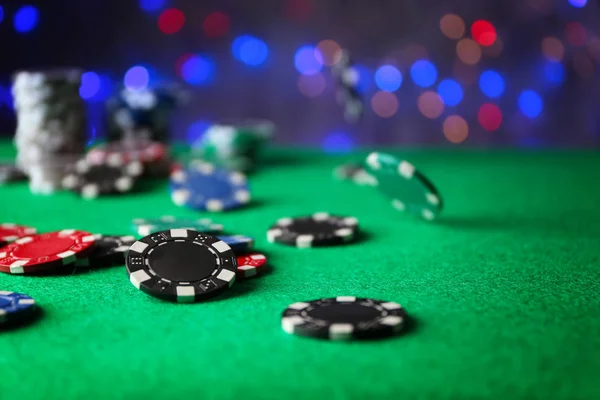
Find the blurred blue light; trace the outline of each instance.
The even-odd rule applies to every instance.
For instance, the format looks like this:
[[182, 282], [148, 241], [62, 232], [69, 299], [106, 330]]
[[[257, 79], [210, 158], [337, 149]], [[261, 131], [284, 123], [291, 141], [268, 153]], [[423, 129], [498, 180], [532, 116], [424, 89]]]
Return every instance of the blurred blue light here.
[[202, 120], [197, 120], [188, 127], [186, 135], [186, 139], [188, 144], [193, 144], [202, 138], [204, 134], [211, 125], [210, 121]]
[[94, 72], [87, 72], [82, 75], [81, 80], [81, 84], [79, 90], [80, 96], [85, 100], [93, 98], [100, 90], [101, 83], [99, 75]]
[[588, 0], [569, 0], [569, 3], [573, 6], [577, 8], [581, 8], [585, 6], [587, 4]]
[[264, 63], [268, 57], [269, 49], [265, 42], [260, 39], [247, 35], [236, 37], [232, 44], [232, 52], [234, 57], [239, 61], [251, 66], [258, 66]]
[[190, 57], [182, 64], [181, 73], [182, 78], [188, 83], [192, 85], [200, 85], [209, 83], [214, 79], [215, 65], [213, 61], [207, 57], [195, 55]]
[[393, 92], [399, 89], [402, 83], [403, 79], [402, 74], [395, 66], [389, 65], [382, 65], [375, 73], [375, 82], [379, 89], [383, 90], [381, 91]]
[[479, 86], [481, 91], [487, 96], [491, 98], [497, 98], [501, 96], [504, 92], [505, 88], [505, 82], [501, 75], [495, 71], [491, 70], [488, 70], [481, 73], [479, 80]]
[[359, 93], [365, 93], [368, 89], [371, 82], [372, 73], [370, 71], [367, 67], [361, 64], [356, 64], [352, 67], [354, 67], [358, 73], [359, 77], [356, 88]]
[[141, 9], [147, 12], [151, 12], [160, 10], [165, 7], [166, 3], [166, 0], [139, 0], [139, 5]]
[[315, 57], [315, 46], [301, 46], [296, 52], [294, 57], [294, 61], [295, 67], [301, 74], [308, 75], [313, 75], [321, 71], [322, 65]]
[[322, 145], [323, 150], [327, 152], [348, 152], [354, 149], [355, 145], [353, 140], [347, 133], [343, 132], [332, 132], [326, 136], [323, 140]]
[[4, 18], [4, 10], [2, 6], [0, 6], [0, 22], [2, 22]]
[[137, 90], [145, 89], [148, 85], [149, 81], [149, 72], [145, 67], [141, 66], [132, 66], [126, 73], [124, 77], [124, 84], [128, 89]]
[[430, 61], [426, 60], [417, 60], [411, 67], [410, 73], [413, 80], [416, 85], [423, 87], [428, 87], [434, 84], [437, 79], [437, 69]]
[[445, 79], [440, 82], [438, 86], [438, 93], [446, 106], [456, 106], [462, 101], [464, 93], [462, 88], [460, 84], [456, 81], [452, 79]]
[[565, 81], [566, 72], [564, 67], [562, 63], [552, 62], [546, 62], [544, 66], [544, 76], [546, 80], [553, 84], [559, 85]]
[[38, 23], [39, 15], [38, 9], [30, 5], [26, 5], [22, 7], [15, 13], [13, 22], [15, 30], [20, 33], [26, 33], [34, 29]]
[[532, 90], [524, 90], [520, 95], [518, 99], [518, 104], [520, 109], [525, 116], [532, 119], [537, 117], [541, 114], [543, 107], [543, 102], [539, 94]]

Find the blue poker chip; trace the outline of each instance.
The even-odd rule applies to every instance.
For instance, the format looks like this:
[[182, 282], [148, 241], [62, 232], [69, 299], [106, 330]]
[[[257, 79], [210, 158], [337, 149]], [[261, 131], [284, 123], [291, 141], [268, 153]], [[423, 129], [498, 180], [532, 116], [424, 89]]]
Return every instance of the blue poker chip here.
[[19, 320], [24, 317], [31, 314], [35, 308], [35, 299], [23, 294], [5, 291], [0, 291], [0, 325]]
[[254, 239], [250, 237], [242, 235], [234, 235], [230, 236], [222, 235], [215, 236], [226, 243], [233, 251], [237, 253], [244, 252], [251, 250], [254, 246]]
[[174, 203], [179, 206], [184, 206], [195, 210], [222, 211], [242, 207], [250, 202], [250, 192], [245, 175], [241, 173], [218, 168], [211, 164], [198, 161], [192, 161], [187, 168], [174, 171], [171, 176], [171, 196]]

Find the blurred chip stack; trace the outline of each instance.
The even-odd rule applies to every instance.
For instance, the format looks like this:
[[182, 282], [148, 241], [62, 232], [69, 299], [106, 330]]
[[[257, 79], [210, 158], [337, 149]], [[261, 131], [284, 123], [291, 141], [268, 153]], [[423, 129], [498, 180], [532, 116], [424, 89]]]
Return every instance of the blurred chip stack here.
[[174, 110], [183, 100], [184, 93], [174, 88], [165, 88], [132, 90], [125, 88], [118, 95], [107, 102], [108, 130], [108, 140], [135, 139], [143, 139], [157, 141], [165, 143], [169, 138], [169, 125], [171, 116]]
[[335, 79], [337, 84], [337, 90], [336, 94], [338, 103], [343, 107], [344, 115], [345, 120], [349, 123], [358, 123], [362, 117], [364, 110], [363, 100], [359, 92], [358, 87], [360, 75], [353, 62], [347, 50], [342, 50], [338, 62], [332, 66], [331, 72]]
[[31, 192], [49, 194], [60, 188], [62, 180], [68, 166], [80, 158], [85, 153], [86, 139], [86, 116], [85, 105], [79, 94], [81, 71], [74, 69], [56, 69], [41, 71], [18, 71], [13, 78], [13, 88], [14, 104], [18, 119], [15, 143], [17, 150], [17, 165], [29, 176]]
[[274, 136], [275, 126], [272, 122], [265, 120], [246, 120], [240, 121], [223, 122], [210, 126], [203, 136], [192, 146], [193, 155], [211, 163], [236, 171], [249, 172], [257, 167], [262, 149], [267, 142]]

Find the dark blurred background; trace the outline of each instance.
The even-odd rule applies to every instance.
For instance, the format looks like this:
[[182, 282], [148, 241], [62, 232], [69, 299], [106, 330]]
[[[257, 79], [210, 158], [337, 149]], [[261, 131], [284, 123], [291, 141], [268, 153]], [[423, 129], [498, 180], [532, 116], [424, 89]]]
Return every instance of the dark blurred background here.
[[[411, 0], [262, 0], [258, 1], [208, 0], [53, 0], [39, 1], [1, 0], [0, 27], [3, 58], [0, 73], [0, 132], [8, 137], [14, 130], [15, 120], [10, 92], [10, 75], [18, 69], [58, 66], [79, 66], [86, 71], [80, 93], [88, 102], [90, 142], [104, 135], [104, 101], [121, 86], [140, 87], [176, 82], [191, 92], [189, 101], [174, 113], [172, 139], [191, 141], [201, 135], [209, 122], [230, 117], [258, 117], [272, 119], [278, 126], [277, 144], [320, 147], [330, 151], [344, 151], [360, 146], [385, 145], [451, 147], [598, 147], [600, 143], [600, 94], [598, 67], [600, 60], [600, 8], [597, 0], [457, 0], [451, 1]], [[346, 124], [336, 98], [330, 66], [339, 47], [349, 50], [360, 72], [360, 86], [365, 102], [365, 115], [360, 124]]]

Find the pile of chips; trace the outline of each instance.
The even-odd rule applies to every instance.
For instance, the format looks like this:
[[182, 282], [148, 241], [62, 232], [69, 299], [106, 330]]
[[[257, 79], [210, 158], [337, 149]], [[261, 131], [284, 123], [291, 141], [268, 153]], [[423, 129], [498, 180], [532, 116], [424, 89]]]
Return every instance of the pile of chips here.
[[237, 121], [223, 122], [210, 126], [204, 134], [196, 143], [192, 144], [192, 151], [194, 155], [205, 161], [230, 170], [249, 172], [255, 169], [259, 162], [262, 150], [266, 143], [274, 137], [275, 127], [272, 122], [264, 120], [243, 120]]
[[66, 166], [80, 158], [85, 151], [86, 141], [86, 119], [85, 106], [79, 94], [81, 71], [74, 69], [58, 70], [17, 72], [14, 76], [13, 88], [14, 104], [18, 120], [17, 129], [14, 140], [17, 148], [17, 164], [29, 177], [31, 191], [35, 193], [51, 193], [60, 187]]
[[364, 106], [362, 97], [358, 89], [358, 84], [360, 80], [360, 76], [359, 71], [355, 68], [353, 63], [347, 50], [341, 50], [339, 56], [339, 60], [332, 66], [331, 70], [337, 85], [337, 101], [342, 106], [345, 120], [349, 123], [356, 123], [360, 121], [364, 112]]

